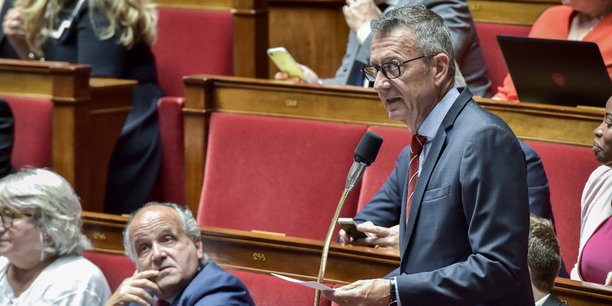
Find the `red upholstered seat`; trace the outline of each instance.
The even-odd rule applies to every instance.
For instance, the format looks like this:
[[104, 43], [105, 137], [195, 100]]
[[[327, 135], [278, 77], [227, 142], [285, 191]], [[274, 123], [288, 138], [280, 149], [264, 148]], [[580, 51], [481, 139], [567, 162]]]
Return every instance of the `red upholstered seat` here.
[[185, 195], [184, 184], [184, 145], [183, 118], [182, 111], [184, 103], [184, 98], [172, 97], [164, 97], [158, 101], [157, 105], [160, 128], [160, 134], [162, 154], [162, 161], [157, 183], [154, 190], [150, 196], [150, 200], [184, 204]]
[[11, 161], [14, 168], [18, 170], [25, 166], [40, 167], [52, 167], [52, 119], [53, 103], [48, 99], [39, 99], [8, 96], [4, 98], [10, 106], [15, 119], [14, 128], [14, 143], [11, 157]]
[[230, 11], [216, 11], [197, 9], [159, 8], [158, 33], [157, 42], [153, 49], [156, 59], [159, 84], [168, 96], [183, 96], [182, 76], [203, 73], [209, 74], [233, 75], [233, 42], [233, 17]]
[[580, 202], [583, 189], [586, 182], [592, 171], [599, 165], [594, 156], [590, 147], [583, 147], [535, 141], [526, 141], [540, 156], [548, 178], [551, 197], [551, 202], [555, 223], [556, 230], [561, 250], [561, 254], [568, 271], [572, 268], [577, 258], [579, 242], [580, 222]]
[[412, 135], [407, 128], [397, 128], [372, 126], [367, 129], [380, 135], [384, 140], [383, 144], [375, 161], [371, 166], [367, 168], [363, 176], [358, 204], [358, 210], [364, 207], [369, 201], [380, 189], [395, 166], [396, 161], [399, 154], [403, 148], [410, 144]]
[[[312, 305], [314, 301], [315, 290], [285, 281], [268, 274], [256, 273], [234, 270], [228, 271], [238, 277], [247, 287], [256, 305], [261, 306], [271, 306], [302, 305]], [[320, 306], [330, 306], [330, 301], [321, 297]]]
[[[211, 114], [203, 187], [197, 219], [199, 224], [244, 230], [259, 230], [285, 233], [292, 236], [323, 240], [345, 185], [346, 177], [353, 159], [353, 151], [366, 130], [366, 126], [323, 122], [319, 121], [221, 113]], [[345, 203], [342, 216], [354, 216], [359, 192], [357, 186]]]
[[111, 292], [116, 290], [123, 280], [133, 275], [135, 270], [135, 266], [131, 260], [127, 256], [96, 251], [87, 251], [82, 255], [96, 265], [104, 274], [109, 285]]
[[528, 36], [531, 26], [515, 25], [494, 23], [478, 22], [477, 21], [476, 26], [480, 44], [485, 60], [487, 67], [488, 76], [492, 83], [492, 91], [497, 93], [497, 87], [502, 85], [504, 79], [508, 72], [506, 65], [497, 40], [497, 35], [505, 35]]

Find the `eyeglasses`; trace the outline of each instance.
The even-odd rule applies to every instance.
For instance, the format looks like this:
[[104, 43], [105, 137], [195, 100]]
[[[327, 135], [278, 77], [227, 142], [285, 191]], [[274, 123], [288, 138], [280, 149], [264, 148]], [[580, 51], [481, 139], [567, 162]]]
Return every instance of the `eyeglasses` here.
[[390, 80], [397, 78], [401, 75], [401, 66], [409, 62], [417, 60], [426, 57], [426, 54], [418, 57], [401, 62], [394, 60], [390, 62], [380, 65], [371, 65], [365, 66], [362, 70], [365, 74], [366, 77], [369, 81], [374, 82], [379, 71], [383, 70], [382, 71], [385, 77]]
[[12, 227], [13, 225], [13, 220], [15, 219], [19, 219], [25, 217], [32, 217], [33, 215], [34, 214], [24, 213], [18, 213], [14, 211], [8, 210], [4, 210], [4, 211], [0, 213], [0, 218], [2, 222], [3, 227], [7, 229]]

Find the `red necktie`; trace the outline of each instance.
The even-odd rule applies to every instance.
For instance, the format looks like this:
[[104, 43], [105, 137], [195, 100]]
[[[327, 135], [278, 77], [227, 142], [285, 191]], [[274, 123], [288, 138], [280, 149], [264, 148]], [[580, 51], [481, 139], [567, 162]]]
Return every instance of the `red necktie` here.
[[167, 302], [163, 300], [159, 300], [156, 302], [156, 306], [168, 306], [171, 305]]
[[424, 136], [417, 134], [413, 134], [412, 141], [410, 147], [409, 177], [409, 184], [407, 201], [406, 206], [406, 222], [407, 222], [410, 210], [412, 198], [419, 174], [419, 157], [421, 153], [427, 138]]

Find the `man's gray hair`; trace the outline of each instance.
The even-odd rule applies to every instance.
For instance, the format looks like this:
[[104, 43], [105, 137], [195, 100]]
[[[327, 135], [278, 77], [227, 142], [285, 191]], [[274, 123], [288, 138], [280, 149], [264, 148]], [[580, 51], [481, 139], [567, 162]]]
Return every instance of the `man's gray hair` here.
[[[414, 36], [415, 42], [420, 49], [423, 55], [428, 56], [444, 53], [449, 57], [449, 77], [454, 77], [456, 69], [457, 70], [451, 34], [449, 28], [444, 24], [444, 20], [437, 14], [428, 9], [423, 5], [405, 6], [393, 9], [383, 14], [371, 22], [371, 29], [374, 36], [380, 34], [385, 35], [400, 29], [408, 29]], [[430, 61], [432, 57], [427, 57], [425, 61]]]
[[78, 197], [69, 183], [62, 177], [54, 172], [44, 169], [28, 168], [19, 172], [7, 176], [0, 181], [0, 203], [9, 209], [19, 211], [26, 211], [31, 214], [41, 233], [41, 238], [43, 252], [60, 256], [81, 255], [85, 249], [91, 249], [91, 243], [81, 231], [82, 222], [81, 217], [82, 208]]
[[[192, 240], [196, 240], [201, 239], [201, 232], [194, 217], [190, 210], [186, 207], [181, 206], [173, 203], [150, 202], [145, 204], [140, 208], [132, 213], [131, 214], [124, 230], [123, 235], [123, 241], [125, 253], [135, 264], [137, 260], [137, 256], [132, 246], [129, 236], [130, 229], [134, 218], [139, 211], [143, 208], [151, 206], [162, 206], [169, 207], [175, 210], [182, 221], [183, 229], [186, 235]], [[208, 259], [205, 253], [202, 260], [202, 263], [206, 263]]]

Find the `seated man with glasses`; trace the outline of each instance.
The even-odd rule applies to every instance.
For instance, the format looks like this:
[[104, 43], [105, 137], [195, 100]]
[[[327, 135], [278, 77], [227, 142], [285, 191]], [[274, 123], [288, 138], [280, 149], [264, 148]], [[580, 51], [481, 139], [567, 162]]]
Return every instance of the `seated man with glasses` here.
[[0, 181], [0, 305], [104, 305], [110, 295], [110, 289], [101, 271], [92, 263], [81, 256], [84, 250], [90, 247], [90, 242], [81, 232], [81, 206], [77, 196], [68, 182], [60, 176], [50, 171], [41, 169], [29, 169], [7, 176]]
[[322, 293], [325, 297], [341, 305], [418, 305], [422, 306], [483, 305], [534, 305], [527, 265], [529, 215], [526, 165], [518, 139], [503, 121], [474, 102], [470, 89], [454, 87], [454, 52], [449, 30], [440, 16], [422, 6], [410, 6], [391, 10], [372, 22], [373, 33], [370, 65], [363, 70], [374, 82], [374, 88], [390, 118], [405, 123], [413, 138], [411, 146], [401, 152], [394, 170], [372, 201], [398, 206], [400, 266], [386, 278], [362, 280]]

